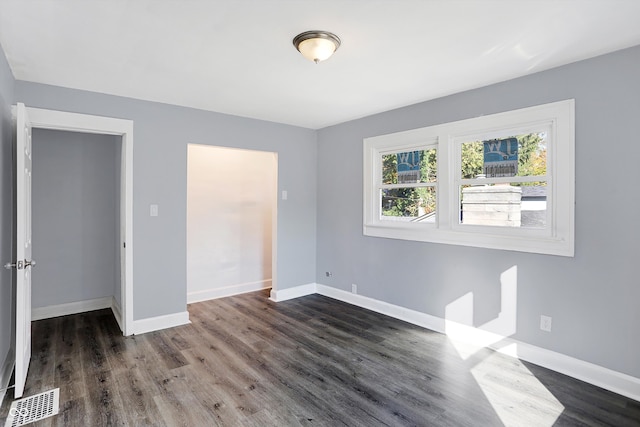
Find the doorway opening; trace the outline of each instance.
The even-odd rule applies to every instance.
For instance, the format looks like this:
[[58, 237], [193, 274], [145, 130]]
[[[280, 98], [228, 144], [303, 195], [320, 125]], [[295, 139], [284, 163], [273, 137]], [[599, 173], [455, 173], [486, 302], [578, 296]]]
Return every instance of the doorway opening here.
[[193, 144], [188, 144], [187, 201], [187, 302], [192, 303], [275, 287], [276, 270], [277, 178], [277, 153], [261, 151]]
[[[118, 175], [117, 206], [119, 213], [115, 214], [117, 227], [115, 240], [117, 248], [115, 257], [117, 266], [116, 270], [120, 277], [116, 277], [116, 283], [120, 285], [112, 299], [117, 303], [111, 305], [116, 319], [124, 335], [133, 335], [133, 232], [132, 228], [133, 220], [133, 121], [128, 120], [27, 107], [30, 127], [36, 129], [53, 130], [112, 136], [112, 141], [119, 143], [119, 151], [115, 160], [115, 167]], [[67, 264], [59, 268], [74, 268], [75, 260], [68, 260]]]
[[35, 128], [32, 132], [33, 173], [32, 178], [32, 223], [33, 257], [38, 263], [32, 274], [32, 320], [36, 320], [112, 307], [114, 313], [120, 313], [121, 302], [120, 245], [120, 169], [122, 138], [116, 135], [92, 134]]

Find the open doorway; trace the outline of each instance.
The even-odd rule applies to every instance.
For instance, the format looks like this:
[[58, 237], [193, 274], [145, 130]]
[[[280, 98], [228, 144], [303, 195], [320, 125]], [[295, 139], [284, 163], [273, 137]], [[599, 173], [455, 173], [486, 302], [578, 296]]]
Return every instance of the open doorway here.
[[32, 133], [33, 171], [32, 184], [32, 221], [33, 257], [39, 262], [32, 274], [32, 319], [37, 320], [116, 306], [115, 313], [121, 306], [120, 226], [121, 156], [122, 137], [117, 135], [92, 134], [35, 128]]
[[[115, 303], [111, 306], [117, 321], [124, 335], [130, 335], [134, 333], [133, 308], [133, 169], [133, 121], [129, 120], [27, 107], [25, 114], [28, 113], [27, 127], [34, 130], [43, 129], [114, 136], [120, 143], [120, 158], [115, 160], [117, 170], [120, 176], [119, 183], [119, 200], [118, 204], [119, 212], [118, 218], [116, 263], [120, 265], [119, 276], [120, 292], [115, 291], [120, 295], [112, 298]], [[68, 260], [64, 268], [74, 268], [76, 260]], [[31, 228], [31, 215], [28, 215], [28, 227]], [[15, 108], [14, 113], [18, 115], [19, 108]], [[30, 315], [25, 319], [21, 319], [30, 322]], [[29, 292], [29, 306], [31, 303], [31, 296]]]
[[191, 303], [270, 288], [275, 284], [277, 177], [277, 153], [193, 144], [188, 144], [187, 200], [187, 302]]

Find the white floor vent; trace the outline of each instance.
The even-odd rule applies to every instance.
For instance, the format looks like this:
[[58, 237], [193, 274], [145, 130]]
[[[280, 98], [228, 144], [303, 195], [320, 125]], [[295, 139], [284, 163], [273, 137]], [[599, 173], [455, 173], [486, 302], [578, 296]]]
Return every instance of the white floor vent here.
[[42, 419], [58, 414], [59, 410], [59, 387], [52, 390], [15, 401], [12, 403], [6, 420], [5, 427], [14, 427], [23, 426]]

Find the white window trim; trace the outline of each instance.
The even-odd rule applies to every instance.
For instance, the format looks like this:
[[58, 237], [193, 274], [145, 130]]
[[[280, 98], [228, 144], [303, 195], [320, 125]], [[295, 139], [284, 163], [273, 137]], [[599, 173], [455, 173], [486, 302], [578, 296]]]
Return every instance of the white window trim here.
[[[575, 171], [575, 100], [566, 100], [552, 103], [516, 110], [364, 139], [363, 168], [364, 173], [363, 216], [363, 233], [368, 236], [499, 249], [574, 257]], [[461, 225], [457, 220], [459, 213], [458, 187], [460, 183], [459, 168], [459, 149], [462, 141], [480, 137], [494, 138], [498, 135], [513, 135], [514, 130], [535, 128], [548, 128], [547, 175], [548, 188], [547, 227], [539, 230], [520, 228]], [[436, 144], [438, 156], [438, 176], [436, 189], [437, 205], [436, 223], [415, 223], [399, 221], [388, 221], [380, 219], [379, 192], [379, 183], [381, 179], [381, 153], [393, 151], [406, 151]]]

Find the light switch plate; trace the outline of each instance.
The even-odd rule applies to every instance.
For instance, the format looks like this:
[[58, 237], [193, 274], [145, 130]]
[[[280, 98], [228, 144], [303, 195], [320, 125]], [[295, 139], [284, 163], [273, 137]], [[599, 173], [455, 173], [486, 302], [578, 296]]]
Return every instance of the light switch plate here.
[[150, 216], [153, 217], [157, 217], [159, 214], [159, 208], [157, 204], [151, 204], [150, 207]]

